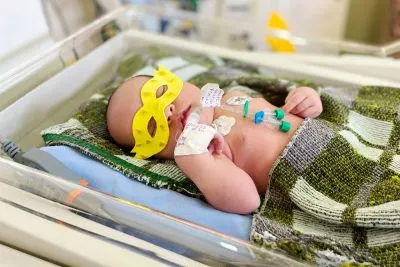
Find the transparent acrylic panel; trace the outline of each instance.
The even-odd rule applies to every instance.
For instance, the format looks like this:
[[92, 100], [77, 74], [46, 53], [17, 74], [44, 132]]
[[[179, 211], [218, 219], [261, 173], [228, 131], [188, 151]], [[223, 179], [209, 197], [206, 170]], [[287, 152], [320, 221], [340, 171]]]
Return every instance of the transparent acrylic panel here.
[[[48, 174], [38, 171], [4, 159], [0, 158], [0, 183], [4, 183], [42, 197], [64, 205], [74, 208], [73, 212], [96, 222], [154, 244], [200, 262], [213, 265], [219, 264], [225, 265], [250, 266], [302, 266], [301, 262], [296, 261], [279, 251], [263, 249], [258, 248], [245, 241], [231, 237], [157, 211], [138, 204], [129, 202], [112, 197], [69, 182]], [[114, 240], [122, 243], [124, 240]]]

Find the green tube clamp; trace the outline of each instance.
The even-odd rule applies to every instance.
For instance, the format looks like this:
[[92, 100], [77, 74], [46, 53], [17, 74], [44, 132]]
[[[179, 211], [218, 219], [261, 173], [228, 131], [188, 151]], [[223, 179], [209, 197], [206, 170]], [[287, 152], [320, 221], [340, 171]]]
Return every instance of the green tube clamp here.
[[278, 120], [282, 120], [284, 118], [285, 114], [285, 112], [281, 109], [276, 109], [274, 112], [275, 118]]
[[285, 132], [285, 133], [290, 131], [291, 127], [291, 126], [290, 122], [284, 121], [282, 121], [279, 128], [280, 131]]
[[246, 118], [248, 116], [249, 108], [249, 102], [250, 101], [246, 100], [244, 105], [243, 108], [243, 118]]

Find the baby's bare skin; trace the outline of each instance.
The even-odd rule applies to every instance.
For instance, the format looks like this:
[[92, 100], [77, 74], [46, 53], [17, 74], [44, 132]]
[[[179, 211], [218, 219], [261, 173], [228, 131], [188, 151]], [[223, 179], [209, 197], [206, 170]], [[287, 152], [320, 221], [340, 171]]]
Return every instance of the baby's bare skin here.
[[[245, 171], [253, 180], [260, 195], [265, 193], [268, 181], [267, 176], [272, 166], [281, 154], [303, 119], [295, 115], [290, 114], [286, 114], [285, 120], [290, 122], [292, 126], [288, 133], [284, 133], [274, 128], [269, 127], [264, 124], [257, 125], [250, 119], [243, 118], [240, 113], [244, 108], [241, 106], [232, 106], [240, 112], [236, 113], [230, 112], [220, 108], [214, 109], [214, 120], [222, 115], [234, 117], [236, 119], [236, 123], [229, 134], [224, 137], [225, 143], [223, 153], [234, 162], [235, 165]], [[250, 103], [249, 110], [255, 112], [261, 110], [268, 110], [273, 111], [277, 108], [262, 98], [253, 98]], [[223, 96], [222, 102], [225, 103], [231, 96], [245, 95], [244, 93], [232, 91]]]

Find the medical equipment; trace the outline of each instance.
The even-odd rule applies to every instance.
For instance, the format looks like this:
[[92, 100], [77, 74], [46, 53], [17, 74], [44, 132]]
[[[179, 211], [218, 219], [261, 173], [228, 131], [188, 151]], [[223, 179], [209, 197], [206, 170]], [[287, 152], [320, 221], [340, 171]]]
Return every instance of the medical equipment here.
[[287, 132], [291, 130], [291, 125], [289, 122], [282, 120], [285, 115], [283, 109], [277, 109], [272, 112], [268, 110], [260, 110], [256, 112], [249, 112], [249, 105], [250, 101], [247, 99], [243, 105], [243, 110], [239, 111], [236, 109], [228, 105], [221, 105], [221, 108], [235, 113], [243, 114], [243, 118], [248, 118], [254, 121], [255, 124], [263, 124], [270, 127], [277, 128], [283, 132]]
[[[163, 17], [172, 18], [178, 21], [191, 21], [195, 27], [199, 29], [194, 36], [187, 39], [197, 40], [211, 44], [231, 48], [237, 48], [234, 46], [230, 46], [231, 40], [221, 40], [221, 35], [224, 36], [228, 29], [235, 29], [236, 32], [245, 31], [254, 31], [254, 29], [258, 29], [257, 35], [261, 37], [264, 44], [265, 35], [288, 41], [297, 48], [308, 50], [307, 54], [299, 54], [299, 56], [309, 57], [314, 55], [312, 48], [318, 47], [325, 51], [334, 51], [335, 55], [349, 54], [364, 55], [371, 56], [368, 60], [372, 60], [372, 56], [379, 57], [389, 57], [400, 51], [400, 41], [396, 41], [379, 45], [373, 45], [361, 43], [349, 40], [342, 40], [338, 35], [322, 38], [312, 37], [302, 34], [299, 35], [297, 31], [287, 30], [266, 28], [264, 24], [259, 27], [255, 27], [253, 20], [239, 19], [227, 19], [218, 14], [214, 17], [210, 18], [209, 13], [202, 14], [198, 15], [192, 12], [180, 11], [166, 8], [162, 6], [142, 5], [137, 5], [142, 13], [151, 14], [155, 17]], [[265, 17], [264, 10], [265, 7], [259, 8], [256, 5], [251, 8], [258, 12], [263, 12], [262, 16]], [[254, 49], [264, 55], [277, 55], [274, 53], [270, 53], [261, 49]], [[269, 10], [274, 10], [269, 3], [262, 1], [257, 1], [261, 4], [265, 4]], [[337, 9], [346, 12], [346, 7], [341, 7]], [[147, 29], [145, 25], [141, 25], [142, 29]], [[223, 1], [215, 1], [219, 3]], [[204, 23], [207, 19], [208, 23]], [[220, 7], [215, 8], [220, 10]], [[184, 38], [186, 36], [179, 36]]]
[[[166, 257], [172, 262], [178, 262], [184, 265], [193, 264], [185, 257], [191, 257], [196, 261], [208, 264], [257, 265], [284, 266], [301, 264], [276, 251], [262, 250], [253, 246], [248, 243], [142, 206], [136, 203], [124, 203], [119, 200], [84, 187], [4, 159], [0, 159], [0, 176], [1, 196], [9, 202], [0, 201], [2, 214], [11, 214], [0, 218], [3, 229], [11, 229], [0, 233], [0, 239], [14, 246], [67, 265], [76, 265], [78, 260], [92, 259], [84, 263], [100, 262], [95, 258], [104, 259], [97, 250], [96, 258], [89, 253], [85, 256], [83, 252], [87, 252], [90, 246], [86, 246], [90, 235], [96, 234], [98, 243], [107, 244], [110, 249], [124, 247], [125, 256], [138, 252], [130, 245], [135, 242], [158, 256]], [[238, 60], [267, 68], [278, 75], [293, 78], [306, 78], [317, 82], [350, 88], [370, 84], [377, 84], [400, 87], [398, 82], [298, 63], [285, 59], [269, 58], [268, 54], [258, 55], [214, 46], [212, 42], [199, 43], [141, 31], [141, 19], [145, 15], [159, 16], [154, 13], [132, 7], [128, 7], [114, 11], [79, 31], [45, 52], [6, 74], [0, 78], [0, 127], [2, 134], [17, 142], [23, 150], [43, 144], [39, 132], [52, 125], [65, 121], [92, 94], [113, 81], [118, 65], [129, 52], [145, 45], [152, 44], [161, 45], [190, 53], [205, 53]], [[38, 212], [67, 223], [65, 232], [69, 231], [78, 238], [77, 230], [86, 229], [80, 233], [82, 251], [74, 251], [63, 243], [58, 246], [46, 232], [36, 237], [28, 224], [21, 219], [13, 223], [13, 218], [21, 218], [10, 211], [20, 211], [27, 206], [30, 213]], [[123, 31], [89, 53], [81, 48], [97, 37], [102, 27], [112, 21], [116, 21]], [[150, 244], [161, 240], [174, 244], [176, 249], [180, 247], [183, 257]], [[52, 233], [58, 229], [56, 223], [49, 220], [30, 216], [36, 225], [46, 220], [47, 232]], [[27, 198], [38, 203], [45, 203], [55, 209], [41, 209], [31, 206]], [[68, 207], [64, 205], [69, 193], [77, 191], [81, 192]], [[124, 230], [139, 235], [150, 242], [139, 242], [134, 237], [123, 234]], [[33, 193], [61, 204], [56, 204], [38, 197], [25, 191]], [[12, 236], [18, 226], [18, 240]], [[209, 26], [222, 27], [211, 20]], [[180, 17], [177, 13], [167, 14], [162, 15]], [[64, 210], [63, 214], [58, 214], [55, 210]], [[115, 229], [103, 227], [111, 224]], [[84, 214], [89, 220], [81, 218]], [[110, 259], [102, 263], [110, 263]], [[52, 253], [53, 248], [58, 253]], [[204, 24], [205, 20], [198, 19]], [[22, 244], [19, 240], [26, 240]]]
[[30, 149], [25, 153], [21, 151], [17, 144], [5, 138], [0, 136], [0, 149], [3, 149], [6, 154], [12, 159], [17, 162], [26, 166], [30, 167], [65, 178], [69, 180], [77, 182], [81, 179], [59, 161], [54, 157], [47, 153], [39, 149], [35, 148]]
[[[242, 114], [243, 118], [248, 118], [254, 121], [255, 124], [262, 124], [278, 128], [281, 132], [287, 132], [291, 129], [291, 124], [286, 121], [282, 121], [285, 115], [284, 111], [281, 109], [277, 109], [272, 112], [268, 110], [261, 110], [254, 112], [249, 111], [249, 105], [251, 100], [247, 97], [233, 97], [227, 100], [227, 104], [221, 104], [222, 95], [224, 93], [222, 89], [220, 89], [218, 84], [212, 84], [211, 83], [204, 85], [201, 89], [202, 95], [201, 99], [201, 103], [202, 107], [220, 107], [225, 110], [234, 113]], [[232, 105], [243, 105], [242, 112], [232, 107]]]

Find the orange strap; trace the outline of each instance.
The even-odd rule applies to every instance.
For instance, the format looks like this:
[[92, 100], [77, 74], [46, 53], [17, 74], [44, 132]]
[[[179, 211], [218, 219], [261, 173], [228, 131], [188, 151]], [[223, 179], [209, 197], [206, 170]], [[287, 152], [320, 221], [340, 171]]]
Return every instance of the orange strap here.
[[[68, 193], [67, 200], [66, 198], [65, 204], [70, 205], [74, 202], [73, 201], [84, 191], [80, 188], [78, 188]], [[89, 183], [85, 180], [80, 180], [79, 184], [80, 183], [83, 186], [87, 186], [88, 184]]]
[[83, 192], [83, 190], [79, 188], [78, 188], [74, 190], [70, 192], [69, 192], [68, 196], [65, 202], [67, 205], [71, 205], [76, 198]]

